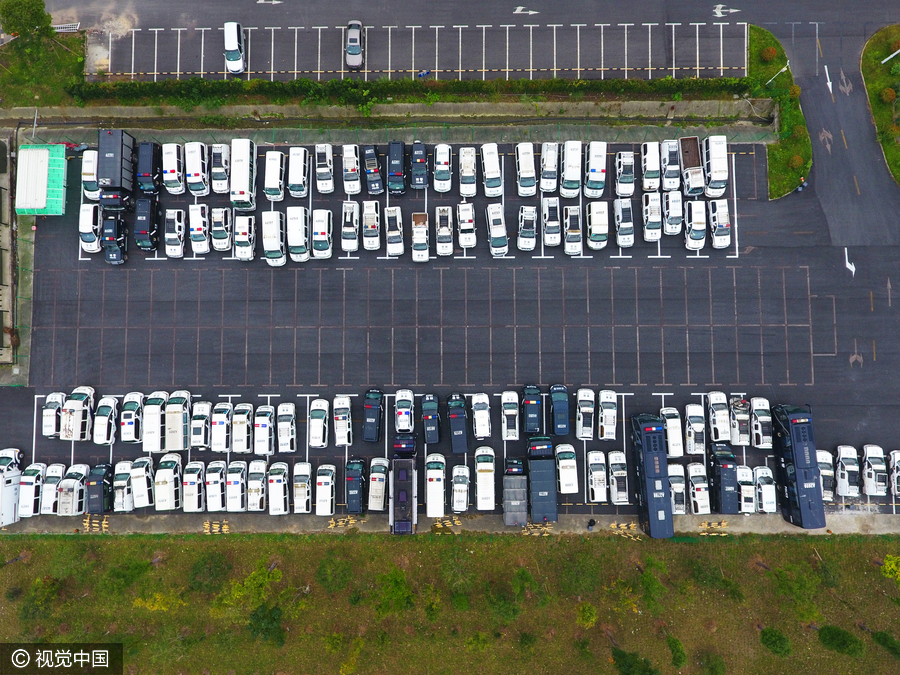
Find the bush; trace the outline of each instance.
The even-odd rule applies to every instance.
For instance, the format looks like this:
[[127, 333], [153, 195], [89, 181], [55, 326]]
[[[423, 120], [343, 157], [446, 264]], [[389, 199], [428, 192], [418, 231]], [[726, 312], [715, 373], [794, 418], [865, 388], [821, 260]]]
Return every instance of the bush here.
[[117, 594], [121, 594], [126, 590], [139, 578], [144, 574], [151, 569], [152, 565], [147, 561], [133, 561], [123, 564], [110, 567], [104, 576], [104, 583], [105, 587], [110, 593]]
[[790, 98], [795, 100], [799, 99], [802, 91], [799, 85], [793, 84], [789, 89], [789, 94]]
[[489, 586], [486, 596], [488, 605], [491, 612], [497, 620], [504, 624], [514, 621], [519, 615], [521, 610], [514, 597], [511, 593], [505, 592], [499, 588], [492, 590]]
[[874, 641], [888, 651], [893, 656], [898, 659], [900, 659], [900, 642], [887, 632], [880, 631], [873, 633], [872, 637]]
[[889, 579], [893, 579], [900, 588], [900, 556], [886, 555], [883, 563], [880, 569], [883, 576]]
[[218, 551], [210, 551], [205, 553], [196, 561], [192, 565], [189, 573], [188, 590], [204, 593], [214, 593], [219, 591], [231, 573], [233, 568], [232, 564], [224, 554]]
[[770, 46], [763, 49], [760, 54], [760, 57], [763, 62], [768, 63], [772, 62], [777, 56], [777, 51], [775, 47]]
[[353, 576], [353, 569], [351, 563], [346, 559], [339, 556], [335, 549], [330, 549], [322, 558], [316, 572], [316, 579], [326, 592], [332, 594], [342, 590], [348, 586]]
[[667, 574], [667, 569], [664, 562], [657, 560], [651, 556], [647, 556], [645, 560], [645, 568], [640, 577], [640, 589], [642, 590], [643, 600], [648, 610], [652, 613], [656, 613], [662, 609], [661, 600], [668, 590], [656, 575], [657, 572], [661, 574]]
[[584, 638], [579, 638], [574, 641], [574, 646], [580, 658], [588, 660], [592, 657], [589, 647], [589, 641]]
[[726, 675], [727, 669], [723, 657], [717, 654], [707, 652], [700, 655], [700, 659], [701, 671], [702, 675]]
[[468, 611], [470, 608], [470, 603], [468, 595], [461, 593], [455, 593], [451, 595], [451, 606], [458, 611]]
[[458, 548], [453, 550], [444, 558], [441, 564], [441, 575], [444, 582], [452, 593], [457, 594], [464, 594], [468, 592], [472, 589], [472, 584], [475, 576], [469, 558], [463, 555]]
[[667, 638], [667, 643], [672, 655], [672, 664], [677, 670], [685, 666], [687, 662], [686, 652], [681, 641], [673, 636], [669, 635]]
[[889, 54], [892, 54], [897, 51], [900, 50], [900, 40], [895, 40], [891, 45]]
[[892, 124], [887, 127], [887, 132], [894, 140], [900, 135], [900, 127], [896, 124]]
[[760, 636], [761, 642], [769, 651], [778, 656], [785, 657], [789, 656], [792, 652], [789, 639], [785, 634], [775, 628], [767, 627], [762, 630]]
[[56, 597], [60, 586], [59, 580], [51, 577], [39, 577], [34, 579], [28, 592], [19, 608], [19, 617], [22, 623], [35, 620], [49, 613], [53, 601]]
[[864, 653], [865, 649], [864, 643], [854, 635], [847, 631], [839, 627], [832, 625], [824, 625], [819, 629], [818, 634], [819, 640], [824, 647], [830, 650], [853, 657], [859, 657]]
[[[694, 581], [700, 585], [706, 586], [724, 591], [728, 598], [737, 602], [743, 602], [745, 597], [740, 585], [732, 579], [724, 576], [720, 568], [717, 566], [694, 559], [690, 561], [691, 571]], [[805, 131], [805, 127], [799, 127]]]
[[521, 632], [519, 638], [519, 644], [521, 648], [529, 649], [535, 645], [537, 641], [535, 635], [525, 632]]
[[805, 126], [801, 125], [795, 125], [792, 130], [792, 138], [799, 140], [803, 140], [806, 136], [808, 132]]
[[[807, 563], [787, 564], [782, 568], [769, 573], [770, 578], [774, 580], [777, 593], [792, 600], [799, 621], [812, 621], [819, 617], [818, 609], [814, 603], [814, 599], [820, 585], [821, 579], [816, 571]], [[802, 161], [796, 168], [802, 167]], [[790, 162], [793, 166], [793, 157]]]
[[889, 87], [887, 87], [881, 90], [880, 96], [883, 103], [888, 104], [892, 104], [897, 98], [895, 90]]
[[527, 594], [537, 592], [538, 586], [530, 572], [523, 567], [518, 569], [515, 573], [512, 584], [513, 592], [516, 602], [520, 602], [524, 600]]
[[613, 646], [612, 651], [613, 662], [620, 675], [661, 675], [660, 670], [653, 667], [649, 660], [642, 658], [636, 653], [630, 653]]
[[798, 155], [793, 155], [788, 161], [788, 167], [794, 170], [800, 169], [804, 163], [802, 156]]
[[578, 626], [584, 629], [590, 629], [595, 625], [598, 619], [598, 612], [596, 607], [592, 604], [588, 602], [582, 602], [577, 607], [577, 613], [576, 622]]
[[392, 570], [378, 577], [379, 599], [376, 605], [376, 613], [381, 617], [394, 613], [399, 613], [413, 607], [413, 593], [408, 583], [404, 572], [395, 566]]
[[480, 652], [485, 650], [489, 644], [489, 639], [487, 634], [479, 631], [465, 640], [465, 648], [470, 651], [475, 652]]
[[890, 74], [893, 76], [900, 76], [900, 62], [898, 62], [893, 65], [890, 70]]

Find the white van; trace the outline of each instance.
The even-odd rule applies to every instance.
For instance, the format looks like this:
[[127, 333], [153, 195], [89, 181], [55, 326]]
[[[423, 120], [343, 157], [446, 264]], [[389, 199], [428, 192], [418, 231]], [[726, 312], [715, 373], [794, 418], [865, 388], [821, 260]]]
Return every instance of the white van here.
[[446, 462], [444, 456], [438, 453], [431, 453], [426, 458], [425, 468], [426, 472], [425, 484], [426, 490], [426, 516], [430, 518], [443, 518], [445, 514], [445, 490]]
[[85, 150], [82, 157], [82, 170], [81, 177], [82, 187], [85, 198], [96, 201], [99, 200], [100, 194], [97, 171], [98, 167], [98, 150]]
[[154, 506], [154, 472], [153, 461], [151, 457], [140, 457], [132, 462], [131, 469], [131, 474], [134, 508], [143, 508]]
[[645, 242], [654, 242], [661, 240], [662, 226], [662, 216], [660, 196], [658, 192], [645, 192], [642, 197], [643, 234]]
[[100, 232], [101, 222], [101, 212], [99, 204], [85, 203], [81, 205], [79, 216], [79, 236], [81, 244], [81, 249], [86, 253], [96, 253], [100, 252], [102, 248]]
[[199, 142], [190, 142], [185, 145], [185, 177], [189, 191], [195, 196], [205, 196], [210, 193], [208, 154], [208, 149], [205, 143]]
[[589, 204], [587, 216], [587, 244], [589, 249], [594, 250], [599, 250], [607, 247], [609, 236], [609, 224], [608, 203], [603, 201], [594, 201]]
[[190, 449], [189, 431], [191, 406], [191, 396], [189, 390], [179, 390], [172, 393], [165, 406], [165, 449], [171, 453]]
[[265, 260], [269, 266], [278, 267], [285, 265], [286, 261], [285, 248], [285, 214], [279, 211], [262, 212], [262, 241]]
[[260, 512], [266, 510], [267, 484], [267, 464], [265, 460], [254, 460], [249, 463], [247, 486], [247, 502], [248, 506], [247, 510], [251, 512]]
[[371, 460], [369, 474], [368, 511], [383, 511], [385, 507], [385, 501], [388, 484], [388, 474], [390, 470], [390, 465], [389, 460], [380, 457], [376, 457]]
[[593, 141], [588, 144], [585, 155], [585, 171], [584, 194], [586, 198], [598, 199], [602, 197], [605, 187], [607, 172], [606, 166], [607, 160], [607, 143], [600, 141]]
[[558, 171], [559, 149], [558, 143], [552, 142], [547, 142], [542, 144], [541, 153], [541, 171], [540, 188], [541, 192], [556, 192], [558, 183]]
[[475, 449], [476, 485], [476, 504], [477, 510], [486, 511], [492, 511], [495, 507], [495, 452], [489, 447], [483, 446]]
[[665, 192], [662, 199], [663, 219], [663, 233], [667, 235], [677, 235], [681, 233], [683, 221], [683, 208], [682, 195], [680, 191], [674, 190]]
[[310, 259], [309, 242], [309, 215], [307, 207], [287, 207], [286, 212], [287, 242], [288, 252], [292, 261], [297, 262], [306, 262]]
[[143, 450], [148, 453], [165, 452], [165, 426], [164, 409], [170, 396], [164, 391], [155, 391], [150, 394], [145, 401], [143, 413]]
[[464, 198], [475, 197], [477, 192], [476, 159], [476, 152], [474, 147], [463, 147], [459, 149], [459, 172], [460, 196]]
[[323, 464], [318, 468], [316, 476], [316, 515], [327, 517], [333, 516], [335, 511], [335, 483], [336, 469], [334, 465], [328, 464]]
[[705, 138], [701, 144], [701, 150], [705, 181], [705, 196], [715, 199], [724, 196], [727, 187], [729, 176], [727, 148], [727, 140], [725, 135], [716, 135]]
[[297, 198], [307, 198], [309, 189], [309, 151], [304, 147], [291, 147], [289, 151], [289, 164], [287, 184], [287, 188], [291, 196]]
[[167, 143], [162, 145], [163, 159], [163, 182], [169, 194], [178, 195], [185, 193], [184, 176], [184, 165], [182, 149], [181, 145], [177, 143]]
[[646, 142], [641, 145], [642, 188], [646, 192], [654, 192], [659, 190], [660, 184], [660, 148], [658, 142]]
[[516, 145], [515, 153], [516, 157], [517, 179], [517, 188], [518, 196], [523, 197], [532, 196], [536, 195], [537, 187], [535, 169], [533, 144], [529, 142], [524, 142]]
[[240, 454], [247, 454], [253, 451], [253, 408], [252, 404], [246, 403], [242, 403], [235, 406], [232, 418], [232, 452]]
[[225, 63], [227, 71], [232, 74], [240, 74], [244, 72], [245, 68], [245, 63], [244, 54], [245, 50], [243, 30], [241, 24], [234, 22], [226, 22], [224, 25], [224, 49]]
[[560, 196], [564, 198], [577, 198], [581, 188], [581, 165], [582, 145], [581, 141], [567, 141], [563, 146], [561, 157], [562, 174], [560, 185]]
[[293, 467], [292, 474], [292, 487], [294, 507], [294, 513], [310, 513], [313, 488], [312, 469], [310, 462], [296, 462]]
[[260, 405], [256, 410], [254, 421], [254, 454], [260, 456], [269, 456], [274, 454], [275, 450], [277, 429], [275, 415], [275, 410], [274, 406], [268, 405]]
[[189, 238], [192, 251], [195, 256], [208, 254], [210, 250], [210, 240], [208, 212], [208, 204], [193, 204], [189, 206]]
[[482, 170], [483, 174], [485, 197], [498, 197], [502, 196], [503, 189], [502, 178], [498, 147], [496, 143], [488, 143], [481, 146]]
[[228, 512], [247, 512], [247, 462], [240, 460], [234, 460], [228, 466], [226, 476], [226, 508]]
[[272, 202], [282, 201], [284, 197], [284, 179], [286, 164], [285, 154], [280, 151], [271, 150], [266, 152], [265, 159], [264, 192], [268, 200]]
[[170, 453], [163, 456], [155, 472], [154, 489], [154, 495], [156, 511], [169, 511], [181, 508], [182, 504], [182, 458], [176, 453]]
[[233, 411], [233, 405], [229, 402], [219, 402], [214, 407], [212, 413], [210, 441], [210, 449], [214, 452], [226, 453], [231, 452], [231, 430]]
[[213, 144], [211, 147], [211, 161], [210, 170], [211, 188], [214, 193], [221, 194], [227, 194], [229, 190], [230, 154], [230, 145], [226, 144]]
[[348, 196], [359, 194], [361, 191], [361, 183], [359, 153], [359, 146], [355, 144], [342, 145], [342, 166], [343, 188], [345, 192]]

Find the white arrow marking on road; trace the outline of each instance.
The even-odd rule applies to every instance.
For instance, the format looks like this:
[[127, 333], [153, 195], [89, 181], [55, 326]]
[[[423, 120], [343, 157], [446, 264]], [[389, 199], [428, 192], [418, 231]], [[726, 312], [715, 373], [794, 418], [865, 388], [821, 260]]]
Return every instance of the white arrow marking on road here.
[[848, 249], [849, 248], [845, 247], [845, 264], [846, 268], [850, 270], [853, 278], [855, 278], [855, 272], [856, 268], [855, 264], [850, 262], [849, 259]]
[[888, 276], [887, 283], [888, 299], [889, 303], [889, 307], [891, 307], [891, 294], [892, 288], [890, 279]]
[[516, 14], [526, 14], [531, 15], [539, 13], [538, 11], [530, 10], [527, 9], [523, 6], [517, 6], [513, 13]]
[[257, 0], [257, 4], [271, 4], [275, 5], [278, 4], [282, 4], [282, 0]]
[[830, 74], [829, 76], [827, 65], [825, 65], [826, 78], [827, 82], [826, 83], [830, 93], [833, 94], [832, 83], [830, 79]]
[[718, 4], [713, 8], [714, 15], [718, 18], [723, 18], [726, 12], [729, 13], [734, 13], [742, 10], [729, 8], [727, 10], [723, 4]]

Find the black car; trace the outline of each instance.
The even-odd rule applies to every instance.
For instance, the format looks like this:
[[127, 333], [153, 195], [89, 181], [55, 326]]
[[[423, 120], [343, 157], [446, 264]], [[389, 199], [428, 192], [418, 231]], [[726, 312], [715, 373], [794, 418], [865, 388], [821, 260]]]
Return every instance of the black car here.
[[448, 416], [450, 425], [452, 450], [453, 454], [465, 454], [468, 450], [468, 428], [467, 421], [466, 404], [464, 396], [458, 393], [454, 393], [449, 396], [448, 403]]
[[515, 458], [509, 457], [506, 459], [505, 472], [506, 475], [520, 475], [525, 473], [524, 466], [524, 461], [520, 458]]
[[365, 489], [367, 484], [365, 472], [366, 465], [365, 460], [353, 457], [349, 459], [346, 465], [346, 486], [347, 510], [348, 514], [362, 514], [366, 502], [365, 497]]
[[527, 434], [540, 434], [542, 427], [542, 401], [540, 389], [534, 385], [525, 385], [523, 393], [523, 402], [524, 432]]
[[105, 215], [102, 227], [102, 244], [104, 251], [104, 257], [106, 262], [112, 265], [122, 265], [127, 259], [127, 232], [122, 219], [114, 215]]
[[370, 196], [381, 195], [384, 191], [384, 185], [381, 173], [377, 150], [376, 146], [364, 146], [363, 151], [363, 161], [367, 184], [367, 191]]
[[113, 510], [113, 468], [111, 464], [99, 464], [92, 469], [86, 480], [87, 490], [87, 513], [99, 515]]
[[161, 217], [159, 206], [156, 198], [145, 198], [136, 200], [134, 236], [136, 247], [146, 251], [156, 251], [159, 242], [158, 229], [158, 223]]
[[388, 146], [387, 165], [387, 185], [389, 193], [393, 195], [405, 195], [406, 187], [405, 160], [405, 146], [403, 142], [397, 141], [391, 141]]
[[384, 413], [384, 394], [381, 390], [375, 389], [371, 389], [366, 392], [364, 399], [364, 415], [363, 440], [369, 442], [378, 442], [380, 438], [382, 420]]
[[437, 444], [440, 439], [440, 433], [439, 429], [440, 423], [439, 408], [439, 404], [437, 396], [433, 394], [425, 394], [422, 399], [422, 418], [426, 444]]
[[552, 424], [552, 434], [559, 436], [564, 436], [569, 434], [569, 397], [566, 385], [557, 384], [550, 387], [550, 405]]
[[427, 156], [427, 152], [424, 144], [419, 141], [415, 141], [412, 146], [411, 163], [411, 188], [418, 190], [427, 188], [428, 181]]
[[402, 433], [395, 436], [393, 447], [393, 457], [415, 457], [417, 453], [416, 442], [416, 438], [414, 434], [410, 433]]

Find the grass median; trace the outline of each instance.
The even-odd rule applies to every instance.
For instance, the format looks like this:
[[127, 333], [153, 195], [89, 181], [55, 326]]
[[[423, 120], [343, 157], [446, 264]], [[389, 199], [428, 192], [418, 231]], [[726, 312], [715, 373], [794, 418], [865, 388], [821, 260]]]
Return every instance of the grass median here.
[[882, 146], [886, 162], [895, 180], [900, 184], [900, 104], [897, 99], [900, 94], [900, 53], [882, 65], [881, 61], [900, 49], [900, 25], [893, 25], [878, 31], [867, 43], [862, 53], [861, 67], [870, 107], [879, 141]]
[[65, 90], [84, 79], [84, 33], [74, 34], [57, 34], [36, 44], [27, 44], [14, 40], [0, 48], [0, 104], [6, 108], [21, 106], [50, 106], [73, 105], [74, 101]]
[[[663, 673], [674, 673], [673, 659], [688, 663], [688, 673], [707, 672], [701, 662], [723, 664], [730, 673], [890, 672], [892, 657], [872, 640], [870, 630], [900, 637], [896, 619], [900, 589], [878, 569], [900, 546], [898, 537], [741, 537], [658, 542], [610, 536], [540, 538], [465, 534], [400, 538], [351, 532], [342, 536], [246, 535], [190, 536], [10, 536], [0, 539], [5, 600], [0, 607], [2, 641], [123, 642], [127, 673], [322, 673], [461, 672], [475, 667], [489, 673], [613, 672], [609, 658], [624, 662], [629, 652], [649, 661]], [[820, 645], [817, 627], [826, 624], [838, 626], [862, 640], [864, 652], [852, 660]]]

